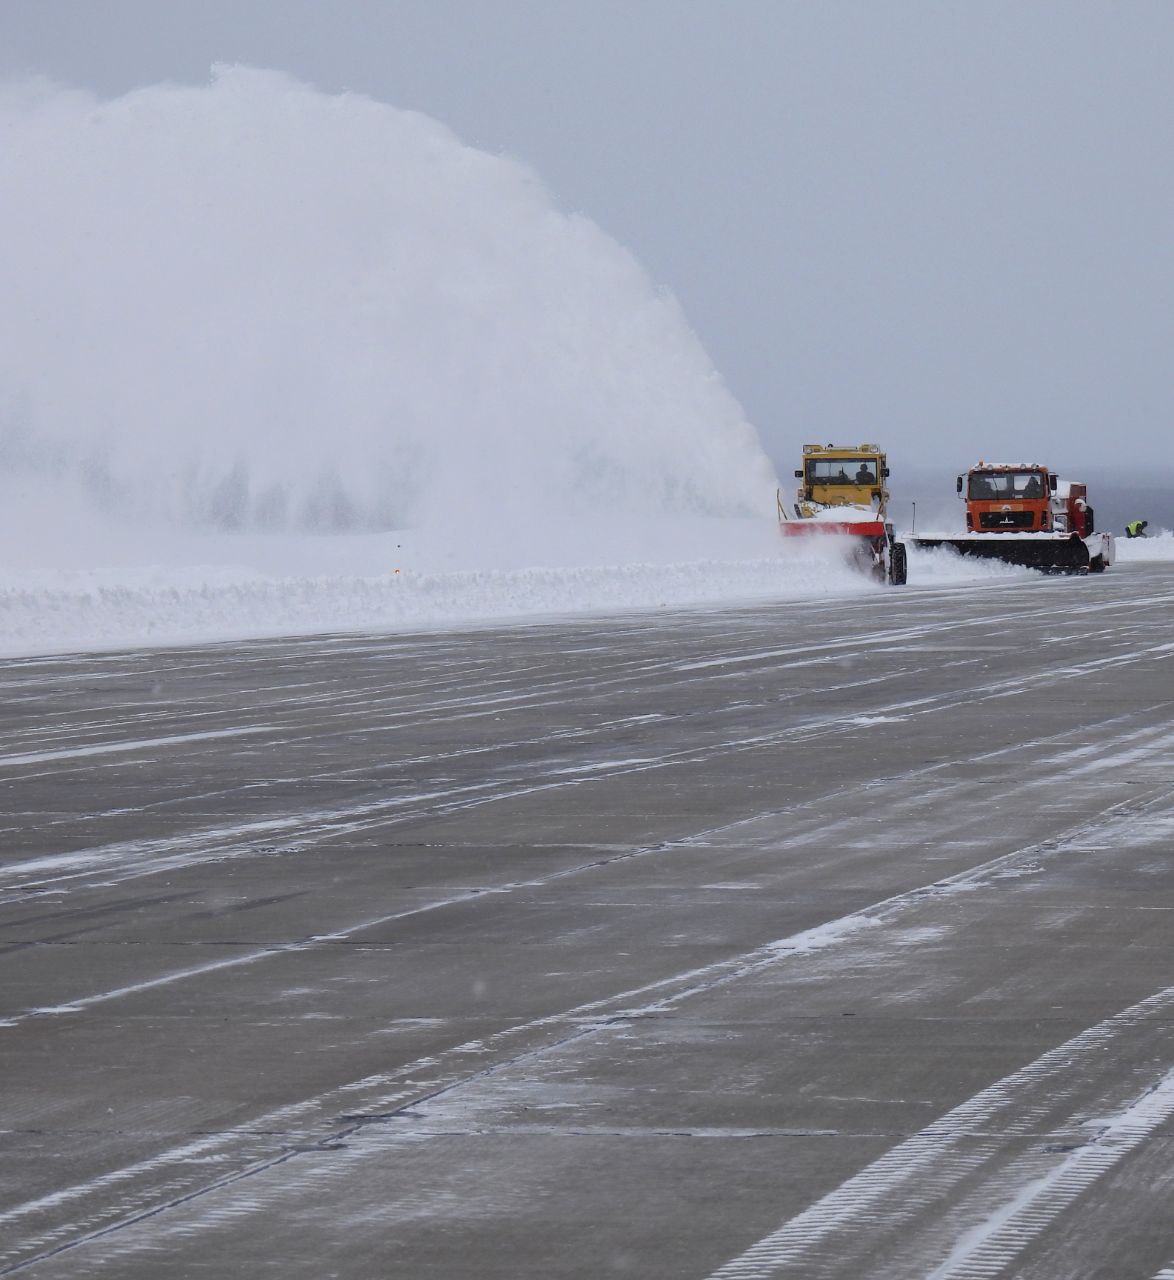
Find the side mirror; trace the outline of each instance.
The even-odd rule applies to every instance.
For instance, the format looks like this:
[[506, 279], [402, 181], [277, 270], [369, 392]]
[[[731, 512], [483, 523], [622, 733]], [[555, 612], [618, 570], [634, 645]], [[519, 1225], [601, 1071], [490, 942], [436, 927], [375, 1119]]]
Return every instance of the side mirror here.
[[958, 494], [961, 495], [963, 491], [963, 477], [958, 475], [956, 483], [956, 489]]
[[1049, 473], [1048, 479], [1050, 491], [1055, 492], [1058, 486], [1058, 477], [1054, 474]]
[[882, 474], [883, 478], [889, 478], [890, 474], [890, 470], [887, 465], [882, 468]]
[[797, 469], [794, 473], [795, 479], [802, 479], [804, 474], [803, 470]]

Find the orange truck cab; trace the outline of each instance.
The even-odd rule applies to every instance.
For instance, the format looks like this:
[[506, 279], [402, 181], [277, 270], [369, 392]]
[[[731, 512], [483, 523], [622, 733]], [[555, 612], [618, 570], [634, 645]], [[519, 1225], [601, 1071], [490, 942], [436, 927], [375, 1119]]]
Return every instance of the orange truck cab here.
[[1094, 530], [1092, 509], [1087, 505], [1085, 484], [1063, 481], [1039, 464], [1019, 465], [981, 463], [956, 480], [958, 493], [966, 498], [966, 530], [975, 533], [1057, 533], [1090, 536]]
[[1043, 466], [979, 465], [957, 480], [958, 493], [966, 498], [966, 526], [968, 531], [979, 533], [1014, 532], [1020, 533], [1052, 531], [1051, 496], [1058, 482]]

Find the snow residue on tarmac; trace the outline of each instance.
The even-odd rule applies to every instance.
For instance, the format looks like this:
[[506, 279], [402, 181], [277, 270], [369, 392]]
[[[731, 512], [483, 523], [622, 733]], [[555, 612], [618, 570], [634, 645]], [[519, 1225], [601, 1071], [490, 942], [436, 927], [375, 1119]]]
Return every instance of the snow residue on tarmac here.
[[964, 556], [947, 547], [924, 549], [908, 543], [908, 580], [910, 585], [926, 587], [950, 587], [971, 584], [995, 584], [1030, 580], [1039, 576], [1036, 571], [998, 561]]

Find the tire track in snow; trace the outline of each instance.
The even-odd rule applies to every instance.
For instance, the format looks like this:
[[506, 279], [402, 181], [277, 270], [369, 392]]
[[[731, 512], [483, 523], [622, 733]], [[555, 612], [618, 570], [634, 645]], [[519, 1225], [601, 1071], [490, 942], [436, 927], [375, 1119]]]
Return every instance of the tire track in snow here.
[[[1133, 1151], [1174, 1113], [1174, 1071], [1170, 1072], [1118, 1114], [1097, 1122], [1097, 1133], [1093, 1138], [1035, 1180], [1029, 1181], [986, 1222], [961, 1239], [944, 1263], [932, 1270], [925, 1280], [992, 1280], [1004, 1273], [1014, 1260], [1091, 1186]], [[1031, 1167], [1025, 1162], [1021, 1175]]]
[[[1079, 1196], [1174, 1114], [1174, 1070], [1165, 1074], [1098, 1128], [1087, 1143], [1062, 1156], [1043, 1146], [1002, 1167], [1008, 1139], [1035, 1139], [1043, 1122], [1074, 1106], [1091, 1078], [1126, 1064], [1133, 1045], [1127, 1034], [1152, 1024], [1169, 1032], [1174, 987], [1160, 991], [1084, 1031], [972, 1097], [890, 1151], [709, 1276], [707, 1280], [769, 1280], [841, 1276], [856, 1262], [876, 1280], [904, 1280], [913, 1274], [931, 1280], [993, 1280]], [[948, 1215], [927, 1228], [918, 1224], [953, 1193], [958, 1194]], [[951, 1234], [968, 1211], [981, 1220], [960, 1238]], [[877, 1257], [882, 1238], [891, 1248]]]

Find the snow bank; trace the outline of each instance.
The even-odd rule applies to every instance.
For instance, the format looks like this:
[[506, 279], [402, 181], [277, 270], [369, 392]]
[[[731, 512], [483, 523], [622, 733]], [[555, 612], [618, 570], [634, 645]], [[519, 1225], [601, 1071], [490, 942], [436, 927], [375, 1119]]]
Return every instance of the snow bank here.
[[[106, 561], [63, 539], [41, 543], [31, 567], [0, 570], [0, 655], [16, 655], [329, 632], [393, 631], [570, 614], [649, 611], [666, 607], [773, 601], [883, 598], [890, 589], [870, 581], [847, 562], [849, 548], [837, 539], [781, 539], [771, 522], [762, 520], [667, 517], [653, 524], [637, 522], [644, 541], [644, 560], [621, 558], [635, 533], [617, 521], [569, 525], [526, 558], [507, 535], [497, 540], [490, 529], [475, 553], [456, 533], [415, 530], [362, 535], [198, 535], [163, 529], [134, 546], [104, 542], [122, 561]], [[933, 551], [909, 551], [910, 590], [990, 587], [1034, 577], [1030, 570]]]
[[1116, 537], [1114, 543], [1118, 560], [1122, 562], [1143, 561], [1174, 561], [1174, 532], [1163, 529], [1156, 533], [1139, 539], [1128, 539], [1123, 536]]
[[993, 584], [1026, 580], [1039, 577], [1035, 570], [996, 561], [964, 556], [947, 547], [928, 549], [907, 543], [909, 585], [924, 587], [950, 587], [985, 583]]
[[846, 566], [838, 548], [814, 541], [781, 553], [777, 535], [767, 522], [747, 520], [664, 521], [641, 562], [608, 560], [609, 542], [623, 546], [624, 532], [599, 528], [594, 538], [564, 539], [545, 563], [512, 563], [489, 538], [479, 566], [453, 568], [467, 557], [465, 548], [418, 531], [329, 537], [211, 536], [163, 543], [170, 563], [78, 569], [48, 566], [0, 573], [0, 653], [9, 655], [321, 632], [395, 630], [547, 615], [642, 610], [721, 602], [851, 597], [883, 590]]
[[761, 561], [711, 562], [666, 566], [634, 564], [563, 569], [496, 570], [398, 576], [391, 579], [300, 578], [210, 583], [87, 585], [84, 581], [56, 589], [0, 591], [0, 653], [20, 654], [344, 631], [384, 631], [543, 615], [632, 610], [721, 601], [801, 598], [828, 594], [816, 571], [796, 579], [775, 558]]

